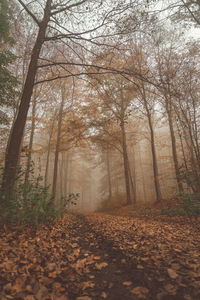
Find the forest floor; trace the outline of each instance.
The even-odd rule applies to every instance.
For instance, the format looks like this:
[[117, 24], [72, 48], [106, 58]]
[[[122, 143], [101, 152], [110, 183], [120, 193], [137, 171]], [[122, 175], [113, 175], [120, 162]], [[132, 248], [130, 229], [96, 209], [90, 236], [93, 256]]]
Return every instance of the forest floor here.
[[125, 210], [118, 210], [113, 213], [90, 213], [78, 215], [67, 215], [61, 220], [57, 220], [50, 225], [35, 229], [23, 226], [16, 226], [11, 228], [6, 226], [0, 229], [0, 299], [51, 300], [91, 300], [102, 299], [115, 300], [148, 299], [165, 300], [176, 299], [195, 300], [200, 299], [200, 218], [170, 217], [159, 215], [147, 215], [136, 213], [129, 213]]

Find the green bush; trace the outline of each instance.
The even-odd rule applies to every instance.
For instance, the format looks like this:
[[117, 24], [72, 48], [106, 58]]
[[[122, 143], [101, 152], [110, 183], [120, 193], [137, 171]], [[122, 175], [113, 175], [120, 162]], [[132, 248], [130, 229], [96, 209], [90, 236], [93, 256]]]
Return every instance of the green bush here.
[[180, 206], [179, 207], [167, 208], [163, 208], [162, 211], [163, 214], [166, 214], [170, 216], [183, 215], [187, 215], [196, 216], [200, 215], [200, 194], [198, 193], [194, 194], [187, 194], [182, 197]]
[[198, 193], [194, 194], [188, 194], [183, 197], [182, 202], [182, 206], [189, 215], [200, 215], [200, 194]]
[[54, 207], [54, 199], [53, 195], [49, 193], [49, 186], [43, 186], [43, 178], [40, 176], [36, 178], [33, 175], [33, 165], [30, 172], [32, 173], [28, 180], [24, 183], [24, 171], [19, 167], [16, 183], [11, 194], [9, 191], [9, 196], [5, 193], [1, 196], [3, 199], [2, 203], [0, 203], [0, 218], [1, 222], [24, 222], [32, 224], [36, 226], [41, 223], [46, 222], [63, 215], [66, 211], [66, 204], [75, 204], [80, 194], [75, 194], [71, 193], [68, 198], [64, 198], [64, 207], [58, 209]]
[[1, 217], [1, 221], [6, 222], [25, 222], [37, 225], [50, 219], [54, 218], [58, 216], [58, 211], [52, 206], [53, 199], [52, 195], [48, 192], [49, 188], [42, 185], [42, 177], [37, 177], [39, 178], [28, 180], [25, 184], [23, 181], [21, 176], [18, 176], [18, 179], [12, 193], [8, 194], [13, 196], [8, 198], [5, 192], [3, 204], [0, 208]]
[[169, 216], [174, 216], [183, 215], [187, 215], [187, 213], [184, 209], [183, 207], [176, 207], [172, 208], [163, 208], [161, 212], [163, 214], [165, 214]]

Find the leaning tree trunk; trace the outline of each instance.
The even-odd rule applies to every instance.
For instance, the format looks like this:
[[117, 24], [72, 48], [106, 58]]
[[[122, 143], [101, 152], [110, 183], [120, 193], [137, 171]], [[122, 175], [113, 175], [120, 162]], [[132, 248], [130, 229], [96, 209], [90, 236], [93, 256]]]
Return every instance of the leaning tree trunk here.
[[11, 197], [13, 187], [15, 183], [17, 170], [18, 161], [20, 153], [20, 148], [22, 140], [28, 112], [33, 91], [34, 83], [37, 71], [37, 65], [39, 57], [40, 52], [45, 39], [45, 35], [47, 27], [50, 17], [51, 4], [51, 0], [47, 0], [46, 5], [44, 12], [43, 20], [39, 24], [39, 29], [35, 44], [33, 48], [30, 62], [22, 94], [18, 112], [16, 119], [14, 123], [7, 148], [3, 178], [2, 186], [1, 189], [4, 194], [6, 192], [8, 197]]
[[[135, 205], [137, 201], [136, 196], [136, 188], [135, 181], [134, 179], [133, 181], [133, 175], [132, 177], [131, 171], [129, 159], [128, 160], [128, 166], [129, 174], [130, 182], [133, 194], [133, 204]], [[135, 176], [134, 178], [135, 180]]]

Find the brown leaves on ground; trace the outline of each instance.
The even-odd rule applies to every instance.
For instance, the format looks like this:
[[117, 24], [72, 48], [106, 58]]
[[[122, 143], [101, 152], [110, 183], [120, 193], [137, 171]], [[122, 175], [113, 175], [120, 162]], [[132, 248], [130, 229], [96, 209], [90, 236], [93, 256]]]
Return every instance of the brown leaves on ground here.
[[75, 279], [75, 271], [69, 263], [70, 254], [76, 256], [72, 249], [74, 248], [69, 239], [69, 233], [67, 229], [71, 224], [76, 221], [76, 218], [72, 216], [68, 216], [62, 220], [57, 221], [51, 226], [44, 226], [40, 229], [35, 231], [33, 229], [22, 226], [14, 227], [10, 229], [4, 227], [1, 231], [0, 246], [0, 299], [22, 299], [31, 300], [35, 299], [40, 300], [50, 299], [51, 294], [51, 299], [68, 300], [67, 286], [69, 281]]
[[[146, 296], [149, 287], [153, 286], [153, 282], [157, 281], [158, 288], [157, 299], [164, 299], [167, 294], [170, 300], [170, 297], [182, 294], [184, 299], [196, 299], [200, 298], [200, 231], [199, 220], [180, 217], [174, 217], [172, 218], [164, 216], [146, 217], [148, 216], [115, 216], [107, 214], [94, 213], [86, 215], [86, 220], [94, 230], [105, 237], [105, 239], [113, 241], [114, 247], [118, 247], [124, 254], [124, 256], [134, 260], [136, 269], [144, 274], [144, 278], [149, 284], [145, 287], [137, 286], [131, 290], [139, 298], [150, 299], [150, 295]], [[188, 293], [183, 293], [186, 288]], [[127, 261], [120, 261], [125, 263]], [[123, 284], [126, 285], [125, 281]]]
[[57, 220], [50, 226], [44, 226], [37, 230], [21, 226], [11, 228], [3, 227], [0, 233], [0, 300], [8, 299], [43, 300], [85, 300], [106, 299], [113, 300], [122, 297], [129, 299], [155, 299], [159, 300], [170, 299], [200, 299], [200, 239], [198, 222], [191, 224], [186, 219], [164, 219], [160, 217], [139, 217], [118, 216], [96, 213], [92, 213], [80, 218], [75, 216], [67, 215], [61, 220]]
[[147, 288], [140, 286], [134, 288], [130, 291], [134, 294], [137, 295], [139, 299], [146, 299], [146, 295], [150, 292], [149, 291]]

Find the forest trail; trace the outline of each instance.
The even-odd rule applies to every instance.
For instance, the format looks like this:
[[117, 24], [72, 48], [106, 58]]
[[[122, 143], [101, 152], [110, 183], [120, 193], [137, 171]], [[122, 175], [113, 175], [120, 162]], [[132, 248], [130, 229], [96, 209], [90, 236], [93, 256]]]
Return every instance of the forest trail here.
[[0, 299], [50, 300], [87, 300], [106, 299], [110, 300], [153, 299], [159, 300], [182, 299], [200, 299], [200, 224], [198, 219], [157, 216], [133, 215], [121, 215], [102, 213], [89, 213], [78, 215], [66, 215], [62, 220], [58, 220], [48, 226], [43, 226], [37, 230], [20, 226], [13, 228], [1, 227], [0, 248]]

